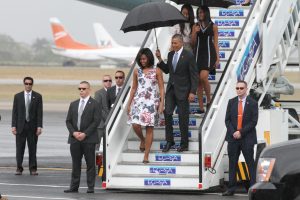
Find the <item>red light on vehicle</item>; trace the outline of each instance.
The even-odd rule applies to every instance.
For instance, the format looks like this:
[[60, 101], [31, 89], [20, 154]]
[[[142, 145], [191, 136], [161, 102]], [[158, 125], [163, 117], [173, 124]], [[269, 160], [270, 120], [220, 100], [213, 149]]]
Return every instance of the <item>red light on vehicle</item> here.
[[102, 182], [102, 188], [106, 189], [106, 182]]
[[198, 189], [202, 189], [203, 187], [202, 183], [198, 183]]
[[97, 166], [101, 166], [102, 164], [102, 158], [103, 158], [102, 154], [98, 153], [97, 155], [96, 153], [96, 164]]
[[205, 153], [204, 161], [205, 159], [204, 164], [205, 168], [211, 168], [211, 153]]

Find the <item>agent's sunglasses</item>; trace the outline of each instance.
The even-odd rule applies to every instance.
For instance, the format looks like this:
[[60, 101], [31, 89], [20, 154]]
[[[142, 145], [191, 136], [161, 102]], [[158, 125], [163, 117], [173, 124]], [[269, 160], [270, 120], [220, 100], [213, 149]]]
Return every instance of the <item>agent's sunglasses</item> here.
[[78, 88], [79, 91], [83, 90], [84, 91], [88, 88]]
[[112, 82], [112, 80], [103, 80], [103, 82]]
[[236, 90], [244, 90], [244, 87], [236, 87]]
[[120, 76], [116, 76], [115, 79], [123, 79], [125, 77]]
[[29, 86], [33, 85], [33, 83], [29, 83], [25, 82], [24, 85], [31, 85]]

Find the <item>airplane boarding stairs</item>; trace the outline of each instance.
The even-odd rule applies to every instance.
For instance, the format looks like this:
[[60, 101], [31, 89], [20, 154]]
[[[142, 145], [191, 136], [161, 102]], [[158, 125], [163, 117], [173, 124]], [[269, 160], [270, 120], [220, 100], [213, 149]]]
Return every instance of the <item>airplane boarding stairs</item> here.
[[[132, 129], [127, 123], [126, 105], [128, 100], [132, 77], [134, 65], [129, 74], [121, 94], [118, 98], [113, 109], [108, 117], [106, 124], [106, 132], [104, 140], [104, 158], [103, 162], [105, 170], [103, 188], [136, 189], [203, 190], [220, 185], [220, 180], [226, 179], [226, 171], [228, 171], [226, 153], [226, 145], [224, 141], [226, 130], [224, 122], [225, 112], [228, 100], [235, 96], [235, 85], [237, 79], [244, 79], [251, 86], [255, 80], [263, 84], [266, 92], [276, 70], [284, 70], [285, 60], [289, 53], [288, 44], [293, 42], [299, 23], [300, 0], [257, 0], [251, 9], [242, 7], [223, 9], [211, 8], [213, 20], [219, 27], [219, 39], [221, 66], [217, 71], [216, 76], [210, 76], [210, 81], [212, 85], [213, 99], [211, 107], [203, 118], [190, 115], [189, 125], [189, 151], [180, 153], [175, 150], [165, 153], [160, 152], [164, 145], [164, 120], [154, 131], [154, 139], [149, 158], [150, 163], [146, 165], [142, 164], [143, 154], [139, 150], [139, 141]], [[169, 48], [171, 35], [169, 28], [161, 28], [157, 30], [159, 47], [165, 59]], [[153, 33], [148, 32], [142, 47], [150, 47], [154, 53], [156, 49]], [[179, 145], [180, 137], [178, 125], [178, 115], [174, 113], [174, 134], [176, 142], [175, 148]], [[212, 167], [207, 170], [204, 165], [205, 155], [210, 155]], [[269, 57], [265, 61], [262, 45], [266, 45]], [[190, 105], [191, 110], [199, 109], [197, 100]], [[271, 38], [272, 43], [265, 44], [264, 40]], [[167, 82], [167, 75], [164, 82]], [[273, 35], [271, 31], [276, 31]], [[264, 35], [265, 31], [269, 35]], [[285, 54], [285, 57], [279, 56]]]

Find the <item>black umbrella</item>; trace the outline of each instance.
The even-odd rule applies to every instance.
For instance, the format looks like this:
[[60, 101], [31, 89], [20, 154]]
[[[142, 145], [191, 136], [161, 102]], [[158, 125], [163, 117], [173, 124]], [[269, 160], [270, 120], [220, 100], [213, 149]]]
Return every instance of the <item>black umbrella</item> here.
[[235, 0], [170, 0], [178, 4], [188, 4], [196, 6], [200, 6], [205, 5], [209, 7], [221, 7], [228, 8], [228, 7], [236, 4]]
[[[171, 5], [167, 3], [161, 2], [152, 2], [143, 4], [131, 10], [126, 17], [122, 25], [121, 29], [124, 33], [132, 31], [145, 31], [156, 28], [161, 27], [172, 26], [176, 24], [186, 22], [186, 18], [182, 15], [178, 9]], [[156, 32], [155, 30], [156, 43], [158, 48]]]

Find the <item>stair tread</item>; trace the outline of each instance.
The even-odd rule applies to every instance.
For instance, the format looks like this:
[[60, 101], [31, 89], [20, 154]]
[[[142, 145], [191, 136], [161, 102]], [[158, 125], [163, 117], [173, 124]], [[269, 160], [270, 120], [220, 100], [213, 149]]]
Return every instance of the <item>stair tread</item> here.
[[160, 174], [151, 174], [147, 175], [143, 174], [113, 174], [113, 177], [123, 177], [140, 178], [188, 178], [199, 179], [199, 176], [197, 175], [176, 175], [168, 174], [164, 175]]
[[[145, 190], [145, 186], [125, 186], [115, 185], [111, 185], [110, 188], [124, 189], [141, 190]], [[184, 185], [185, 186], [179, 187], [175, 187], [171, 186], [172, 190], [184, 190], [182, 191], [189, 190], [199, 190], [198, 187], [199, 186], [192, 187]], [[147, 189], [158, 190], [168, 190], [171, 188], [169, 187], [153, 186], [147, 186]]]
[[[198, 142], [199, 140], [198, 139], [190, 138], [189, 137], [189, 142]], [[129, 138], [128, 141], [140, 141], [140, 139], [138, 138]], [[153, 142], [158, 142], [156, 141], [163, 142], [165, 141], [157, 138], [155, 138], [154, 137]], [[175, 143], [176, 142], [180, 142], [180, 138], [174, 138]]]
[[[197, 154], [200, 152], [198, 151], [192, 151], [192, 150], [181, 152], [180, 153], [175, 150], [171, 150], [167, 153], [164, 153], [160, 150], [150, 150], [150, 153], [163, 154], [167, 155], [170, 154], [178, 153], [179, 154]], [[125, 153], [136, 153], [145, 154], [139, 150], [134, 150], [128, 149], [122, 152]]]
[[122, 161], [117, 164], [119, 165], [124, 165], [141, 166], [155, 166], [153, 165], [158, 166], [191, 166], [191, 167], [195, 166], [199, 166], [199, 164], [197, 163], [178, 162], [151, 162], [148, 164], [147, 165], [141, 162], [132, 162], [126, 161]]
[[222, 29], [226, 30], [230, 29], [231, 30], [241, 30], [242, 28], [241, 27], [229, 26], [223, 27], [225, 26], [218, 26], [219, 31], [220, 30], [224, 30]]
[[[158, 130], [162, 129], [160, 130], [165, 130], [165, 126], [156, 126], [158, 127], [154, 127], [154, 130], [160, 129]], [[189, 131], [194, 130], [199, 130], [199, 127], [189, 127]], [[173, 129], [175, 130], [179, 130], [179, 128], [175, 128], [177, 127], [175, 125]]]
[[218, 19], [224, 19], [226, 20], [230, 19], [235, 20], [240, 19], [238, 20], [243, 19], [245, 19], [245, 21], [247, 17], [243, 16], [215, 16], [210, 18], [213, 20], [214, 19], [220, 20]]
[[229, 37], [219, 36], [219, 40], [232, 40], [236, 41], [238, 37]]

